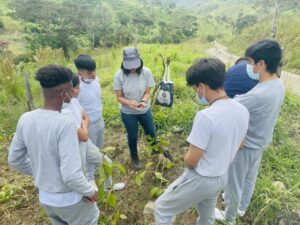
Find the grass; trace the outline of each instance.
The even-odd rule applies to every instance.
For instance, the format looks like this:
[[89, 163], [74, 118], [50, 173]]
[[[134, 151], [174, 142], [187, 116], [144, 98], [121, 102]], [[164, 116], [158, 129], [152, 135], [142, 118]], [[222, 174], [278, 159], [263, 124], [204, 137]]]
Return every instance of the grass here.
[[[296, 73], [300, 71], [300, 65], [299, 61], [300, 55], [300, 40], [299, 36], [300, 30], [299, 13], [295, 13], [291, 14], [288, 12], [279, 15], [277, 23], [277, 30], [276, 39], [281, 45], [283, 49], [284, 55], [284, 68], [296, 72]], [[240, 33], [242, 34], [235, 35], [228, 33], [228, 32], [219, 39], [221, 42], [233, 52], [238, 55], [243, 55], [246, 48], [252, 43], [265, 38], [270, 37], [271, 33], [272, 16], [268, 16], [264, 18], [264, 20], [260, 21], [256, 24], [247, 28]], [[300, 12], [297, 9], [296, 12]]]
[[[299, 209], [299, 188], [300, 164], [300, 98], [288, 92], [274, 134], [274, 141], [264, 155], [261, 166], [256, 188], [252, 202], [246, 215], [239, 224], [265, 224], [276, 224], [280, 218], [293, 218], [292, 210]], [[176, 179], [183, 171], [182, 157], [188, 146], [185, 140], [191, 128], [193, 118], [200, 107], [195, 101], [194, 92], [186, 86], [184, 75], [187, 68], [198, 58], [205, 56], [204, 52], [208, 45], [200, 39], [196, 39], [177, 45], [166, 45], [144, 44], [138, 45], [146, 66], [152, 70], [158, 82], [161, 75], [162, 67], [160, 59], [156, 65], [154, 59], [159, 53], [171, 58], [171, 68], [172, 78], [175, 84], [175, 103], [172, 109], [154, 106], [153, 110], [155, 122], [159, 135], [165, 137], [170, 143], [170, 149], [173, 155], [175, 166], [165, 173], [164, 177], [168, 179], [169, 183]], [[78, 53], [88, 53], [94, 56], [97, 63], [97, 74], [101, 80], [103, 92], [102, 97], [104, 109], [103, 114], [106, 121], [105, 141], [107, 146], [116, 147], [110, 154], [114, 161], [121, 162], [127, 170], [127, 175], [124, 177], [116, 173], [116, 181], [124, 180], [127, 186], [124, 191], [117, 193], [121, 212], [127, 216], [127, 220], [120, 220], [119, 224], [143, 225], [153, 222], [153, 218], [148, 216], [144, 217], [142, 213], [145, 205], [151, 198], [148, 193], [153, 185], [152, 177], [146, 177], [144, 185], [138, 187], [134, 181], [137, 174], [130, 167], [125, 130], [120, 119], [118, 104], [115, 98], [112, 88], [112, 82], [115, 73], [120, 66], [121, 58], [121, 47], [112, 49], [97, 49], [93, 50], [81, 49]], [[0, 188], [7, 184], [15, 184], [25, 190], [17, 193], [11, 197], [10, 201], [0, 204], [0, 222], [4, 224], [22, 224], [20, 218], [28, 224], [48, 224], [47, 218], [38, 203], [35, 189], [30, 178], [24, 176], [9, 168], [6, 163], [7, 149], [18, 118], [26, 109], [22, 84], [23, 80], [18, 71], [18, 67], [11, 67], [0, 64], [0, 82], [2, 86], [5, 77], [10, 76], [16, 81], [5, 85], [0, 91], [1, 100], [1, 114], [0, 131], [1, 150]], [[39, 86], [33, 78], [34, 73], [40, 66], [52, 63], [59, 63], [74, 69], [73, 62], [64, 60], [62, 52], [58, 50], [43, 49], [36, 56], [37, 62], [30, 63], [25, 65], [25, 71], [30, 74], [33, 93], [37, 106], [41, 105], [41, 94]], [[175, 224], [195, 225], [197, 214], [193, 208], [187, 212], [178, 216]], [[140, 131], [139, 151], [143, 162], [147, 162], [145, 135]], [[275, 181], [282, 181], [287, 189], [283, 191], [271, 185]], [[100, 205], [102, 216], [110, 215], [111, 209]], [[17, 90], [18, 96], [11, 95], [12, 90]], [[32, 217], [29, 211], [33, 211], [36, 216]], [[73, 53], [71, 59], [75, 57], [77, 53]]]

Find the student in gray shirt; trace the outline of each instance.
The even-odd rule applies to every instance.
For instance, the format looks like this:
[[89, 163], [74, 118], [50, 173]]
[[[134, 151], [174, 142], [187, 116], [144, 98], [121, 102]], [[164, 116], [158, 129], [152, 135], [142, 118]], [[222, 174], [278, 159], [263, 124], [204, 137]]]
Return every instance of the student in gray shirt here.
[[[128, 143], [132, 161], [132, 165], [134, 169], [141, 169], [142, 165], [139, 159], [137, 147], [138, 133], [138, 123], [141, 124], [147, 136], [151, 136], [155, 141], [156, 135], [152, 113], [150, 107], [150, 88], [154, 86], [155, 84], [151, 71], [147, 68], [143, 66], [143, 62], [137, 49], [129, 47], [123, 50], [123, 61], [120, 69], [116, 74], [114, 79], [113, 88], [116, 93], [116, 97], [121, 105], [121, 116], [127, 132], [128, 138]], [[165, 157], [171, 158], [169, 153], [165, 152]]]
[[52, 65], [38, 69], [36, 77], [43, 89], [44, 99], [44, 107], [23, 114], [19, 120], [14, 137], [11, 144], [8, 159], [9, 164], [18, 170], [28, 175], [33, 176], [35, 184], [39, 190], [39, 200], [45, 209], [51, 220], [52, 224], [57, 225], [67, 224], [74, 225], [78, 225], [87, 224], [96, 225], [99, 217], [99, 210], [96, 204], [98, 194], [87, 180], [82, 169], [78, 142], [76, 125], [72, 119], [60, 113], [63, 102], [69, 103], [72, 90], [72, 72], [68, 69], [60, 66]]
[[234, 161], [229, 168], [229, 175], [228, 184], [225, 190], [225, 213], [216, 209], [216, 218], [222, 220], [226, 220], [233, 224], [235, 223], [236, 214], [243, 216], [250, 203], [253, 194], [261, 158], [263, 153], [271, 142], [275, 125], [284, 97], [285, 92], [282, 80], [277, 77], [277, 70], [282, 58], [282, 53], [280, 45], [276, 41], [269, 39], [265, 39], [252, 45], [246, 50], [245, 55], [249, 60], [247, 66], [247, 71], [251, 72], [255, 76], [259, 76], [259, 83], [251, 90], [245, 94], [237, 96], [235, 99], [246, 107], [250, 114], [250, 119], [249, 126], [243, 147], [238, 153]]

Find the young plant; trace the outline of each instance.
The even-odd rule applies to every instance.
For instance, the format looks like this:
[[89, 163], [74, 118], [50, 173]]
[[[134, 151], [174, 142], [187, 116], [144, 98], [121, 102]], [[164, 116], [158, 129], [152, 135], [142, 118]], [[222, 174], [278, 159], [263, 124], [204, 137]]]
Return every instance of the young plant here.
[[100, 164], [99, 169], [99, 178], [97, 182], [98, 183], [98, 187], [99, 201], [107, 206], [112, 209], [113, 209], [113, 213], [109, 216], [107, 217], [102, 220], [106, 222], [102, 222], [99, 224], [106, 224], [115, 225], [118, 223], [119, 219], [125, 220], [127, 219], [126, 215], [122, 214], [120, 214], [120, 211], [118, 207], [118, 199], [113, 188], [114, 184], [112, 183], [109, 190], [106, 189], [105, 185], [105, 181], [108, 177], [113, 175], [113, 169], [118, 169], [123, 175], [127, 174], [125, 169], [120, 163], [114, 162], [111, 163], [107, 161], [104, 155], [103, 154], [102, 164]]
[[[148, 159], [149, 159], [145, 167], [145, 170], [142, 171], [136, 176], [135, 181], [137, 185], [141, 187], [144, 180], [146, 174], [151, 174], [152, 179], [155, 180], [152, 182], [159, 181], [159, 186], [152, 186], [150, 191], [149, 192], [150, 197], [152, 198], [156, 198], [160, 196], [163, 192], [163, 187], [162, 189], [163, 184], [168, 183], [168, 180], [163, 176], [164, 172], [166, 169], [170, 169], [173, 165], [171, 161], [165, 157], [164, 158], [164, 153], [167, 148], [169, 144], [167, 140], [161, 137], [159, 137], [155, 140], [149, 136], [148, 139], [149, 140], [147, 150]], [[158, 161], [153, 161], [153, 156], [151, 159], [151, 155], [158, 155]]]

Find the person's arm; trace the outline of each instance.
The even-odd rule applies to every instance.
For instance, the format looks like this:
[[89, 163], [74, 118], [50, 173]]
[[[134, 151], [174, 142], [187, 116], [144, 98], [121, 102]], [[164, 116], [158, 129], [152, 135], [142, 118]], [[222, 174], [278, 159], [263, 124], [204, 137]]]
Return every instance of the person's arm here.
[[185, 166], [190, 169], [194, 169], [198, 164], [198, 163], [202, 156], [204, 152], [204, 150], [195, 146], [191, 144], [190, 143], [189, 149], [185, 155], [184, 160]]
[[245, 139], [243, 139], [240, 145], [239, 150], [242, 150], [244, 148], [245, 144]]
[[77, 129], [78, 139], [81, 141], [86, 142], [88, 140], [89, 136], [88, 130], [89, 124], [89, 120], [88, 116], [86, 112], [82, 112], [82, 118], [81, 127]]
[[188, 168], [192, 169], [196, 167], [203, 156], [203, 155], [207, 149], [207, 147], [211, 138], [212, 126], [212, 124], [209, 118], [204, 114], [200, 111], [201, 112], [198, 112], [194, 120], [192, 130], [187, 139], [187, 140], [190, 144], [189, 149], [185, 155], [184, 160], [185, 166]]
[[146, 89], [142, 98], [140, 102], [137, 106], [137, 108], [142, 108], [146, 107], [146, 105], [150, 97], [150, 87], [146, 88]]
[[121, 104], [132, 108], [136, 108], [138, 104], [139, 103], [135, 100], [131, 100], [124, 97], [124, 94], [122, 88], [122, 84], [123, 82], [121, 77], [123, 76], [123, 72], [121, 70], [116, 73], [113, 84], [113, 90], [114, 90], [116, 94], [116, 98]]
[[135, 100], [130, 100], [125, 98], [122, 90], [116, 90], [115, 93], [116, 93], [116, 97], [119, 102], [124, 105], [126, 105], [132, 108], [136, 108], [138, 106], [138, 102]]
[[243, 105], [248, 109], [249, 113], [255, 111], [260, 104], [259, 95], [257, 95], [255, 91], [253, 89], [248, 92], [244, 94], [235, 96], [234, 99]]
[[28, 156], [28, 152], [20, 131], [20, 120], [17, 127], [17, 128], [10, 147], [8, 158], [8, 162], [11, 166], [19, 171], [31, 176], [32, 176], [32, 173], [31, 162]]
[[65, 120], [59, 132], [58, 144], [60, 163], [60, 169], [63, 180], [66, 186], [70, 188], [72, 191], [76, 192], [81, 195], [93, 199], [95, 193], [93, 188], [91, 184], [87, 180], [83, 173], [81, 166], [81, 162], [79, 148], [75, 123], [69, 120]]
[[139, 108], [143, 108], [146, 107], [148, 100], [149, 102], [150, 96], [150, 89], [155, 86], [155, 82], [153, 78], [153, 76], [151, 72], [148, 68], [144, 68], [146, 76], [146, 89], [142, 98], [141, 99], [141, 100], [137, 107]]

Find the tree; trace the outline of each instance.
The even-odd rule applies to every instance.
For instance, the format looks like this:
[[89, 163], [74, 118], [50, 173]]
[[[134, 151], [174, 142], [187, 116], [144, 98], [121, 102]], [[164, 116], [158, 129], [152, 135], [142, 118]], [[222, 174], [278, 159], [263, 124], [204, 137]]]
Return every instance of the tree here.
[[239, 15], [234, 25], [234, 33], [238, 34], [242, 32], [241, 31], [250, 26], [255, 24], [257, 21], [257, 17], [253, 15], [247, 15], [239, 14]]

